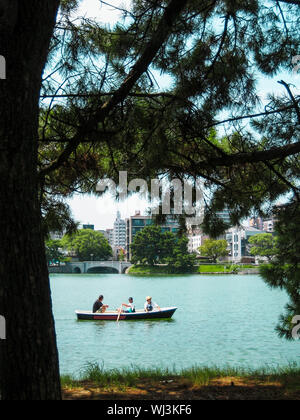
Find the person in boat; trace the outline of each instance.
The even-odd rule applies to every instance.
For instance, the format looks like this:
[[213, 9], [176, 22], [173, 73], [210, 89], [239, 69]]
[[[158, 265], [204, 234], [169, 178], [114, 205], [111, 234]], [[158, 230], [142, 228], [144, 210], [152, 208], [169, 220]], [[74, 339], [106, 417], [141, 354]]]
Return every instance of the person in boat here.
[[162, 309], [156, 303], [152, 301], [152, 297], [151, 296], [147, 296], [146, 299], [146, 301], [144, 305], [145, 312], [150, 312], [157, 309], [158, 310], [160, 311]]
[[95, 303], [94, 302], [93, 309], [93, 313], [104, 313], [109, 306], [108, 305], [104, 305], [103, 302], [104, 296], [102, 295], [101, 294]]
[[129, 302], [128, 304], [124, 303], [123, 302], [122, 307], [123, 309], [123, 307], [128, 308], [124, 310], [122, 309], [122, 313], [123, 312], [128, 313], [132, 313], [136, 312], [135, 306], [133, 302], [133, 298], [131, 297], [129, 297], [128, 302]]

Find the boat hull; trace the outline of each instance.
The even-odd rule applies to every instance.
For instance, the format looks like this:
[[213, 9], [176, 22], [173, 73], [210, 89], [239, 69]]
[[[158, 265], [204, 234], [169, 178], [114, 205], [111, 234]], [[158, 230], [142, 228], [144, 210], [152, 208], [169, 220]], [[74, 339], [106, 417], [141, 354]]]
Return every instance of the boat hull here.
[[[120, 321], [154, 319], [170, 319], [176, 311], [177, 307], [173, 307], [169, 308], [164, 308], [160, 311], [154, 311], [150, 312], [138, 311], [134, 313], [121, 313], [119, 319]], [[77, 319], [80, 320], [92, 320], [99, 321], [97, 320], [110, 321], [117, 321], [118, 317], [118, 312], [96, 313], [80, 311], [76, 311]]]

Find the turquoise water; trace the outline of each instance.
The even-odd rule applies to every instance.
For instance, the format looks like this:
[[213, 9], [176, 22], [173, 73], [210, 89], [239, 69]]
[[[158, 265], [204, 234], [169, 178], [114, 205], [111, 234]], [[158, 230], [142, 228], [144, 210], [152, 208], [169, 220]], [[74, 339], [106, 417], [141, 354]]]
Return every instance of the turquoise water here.
[[[60, 360], [61, 372], [76, 374], [87, 362], [98, 362], [108, 369], [126, 367], [130, 366], [184, 368], [196, 365], [229, 365], [253, 367], [285, 365], [292, 361], [300, 362], [300, 341], [288, 342], [278, 338], [274, 329], [284, 306], [287, 302], [287, 297], [284, 292], [277, 290], [270, 290], [258, 276], [204, 276], [194, 275], [186, 276], [138, 277], [123, 275], [103, 274], [105, 275], [51, 275], [51, 284]], [[172, 320], [133, 321], [127, 322], [77, 321], [74, 311], [78, 309], [91, 311], [92, 305], [100, 293], [104, 295], [106, 304], [115, 309], [130, 296], [134, 297], [137, 308], [143, 307], [145, 297], [150, 294], [160, 306], [179, 306]]]

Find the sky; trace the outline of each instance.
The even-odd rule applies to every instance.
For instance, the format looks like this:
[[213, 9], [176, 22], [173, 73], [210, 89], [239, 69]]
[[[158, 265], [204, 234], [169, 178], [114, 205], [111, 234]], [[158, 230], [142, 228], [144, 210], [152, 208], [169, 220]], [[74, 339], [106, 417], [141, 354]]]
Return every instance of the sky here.
[[68, 202], [71, 208], [74, 219], [84, 224], [94, 224], [96, 230], [112, 228], [116, 217], [117, 212], [119, 210], [123, 219], [135, 214], [135, 212], [139, 210], [142, 214], [146, 214], [148, 205], [146, 201], [138, 197], [138, 195], [130, 197], [126, 201], [117, 203], [111, 196], [107, 195], [102, 196], [101, 198], [85, 194], [85, 195], [76, 194], [73, 198], [68, 200]]
[[[133, 215], [137, 209], [145, 214], [149, 204], [137, 195], [131, 197], [124, 202], [120, 203], [116, 203], [112, 196], [106, 194], [100, 198], [92, 195], [85, 195], [75, 194], [68, 202], [75, 220], [81, 223], [87, 223], [94, 224], [96, 229], [103, 229], [112, 228], [118, 209], [121, 213], [122, 219]], [[95, 18], [102, 23], [113, 26], [122, 18], [122, 13], [115, 9], [104, 4], [99, 0], [81, 0], [80, 6], [76, 13], [76, 16], [84, 16], [87, 18]], [[300, 85], [300, 70], [298, 74], [291, 72], [285, 72], [279, 75], [275, 78], [270, 79], [263, 77], [258, 80], [258, 90], [260, 93], [260, 97], [263, 104], [267, 103], [267, 95], [271, 93], [276, 94], [281, 94], [285, 93], [284, 88], [276, 82], [282, 79], [289, 83], [294, 84], [293, 91], [296, 94], [300, 94], [300, 90], [295, 87]], [[156, 72], [155, 77], [159, 85], [160, 89], [170, 86], [171, 80], [167, 77], [162, 77]], [[130, 4], [131, 0], [107, 0], [108, 3], [118, 7], [126, 7]]]
[[[100, 22], [107, 24], [114, 25], [119, 21], [122, 16], [122, 12], [116, 9], [105, 4], [99, 0], [82, 0], [76, 13], [77, 16], [84, 16], [87, 18], [92, 18], [96, 19]], [[131, 3], [131, 0], [107, 0], [107, 3], [117, 7], [124, 8], [126, 9]]]

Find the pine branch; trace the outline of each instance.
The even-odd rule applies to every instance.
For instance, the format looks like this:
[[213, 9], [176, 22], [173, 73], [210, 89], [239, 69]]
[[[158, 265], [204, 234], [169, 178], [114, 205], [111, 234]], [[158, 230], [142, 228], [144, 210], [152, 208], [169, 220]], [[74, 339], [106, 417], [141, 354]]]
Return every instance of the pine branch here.
[[299, 125], [300, 123], [300, 109], [298, 103], [300, 101], [297, 101], [292, 92], [288, 84], [282, 80], [278, 82], [278, 83], [283, 85], [286, 89], [292, 101], [297, 114], [298, 120]]
[[[204, 127], [205, 129], [212, 128], [216, 126], [231, 122], [234, 122], [246, 119], [252, 119], [274, 114], [287, 111], [293, 109], [295, 109], [295, 105], [291, 105], [289, 106], [270, 111], [260, 112], [262, 113], [251, 114], [243, 116], [235, 117], [220, 121], [217, 121], [209, 125]], [[298, 107], [299, 100], [295, 99], [297, 105]]]
[[300, 142], [296, 142], [285, 146], [274, 148], [262, 151], [256, 151], [244, 153], [238, 153], [225, 156], [227, 157], [209, 159], [206, 161], [201, 161], [196, 163], [201, 168], [206, 168], [206, 169], [218, 167], [230, 167], [234, 165], [238, 165], [238, 166], [250, 163], [270, 162], [278, 158], [283, 159], [290, 156], [300, 153]]
[[[101, 97], [105, 97], [112, 96], [117, 92], [115, 91], [111, 92], [87, 93], [70, 94], [66, 94], [40, 95], [40, 99], [50, 99], [54, 98], [63, 99], [82, 98]], [[147, 98], [151, 99], [154, 98], [164, 98], [180, 100], [181, 101], [188, 102], [193, 105], [191, 102], [184, 98], [166, 92], [148, 93], [140, 93], [132, 92], [127, 95], [127, 97]]]
[[171, 0], [163, 15], [155, 32], [152, 38], [147, 45], [144, 52], [140, 58], [139, 58], [126, 79], [121, 86], [106, 103], [102, 105], [99, 109], [84, 126], [84, 130], [81, 129], [58, 158], [58, 159], [49, 166], [41, 171], [39, 175], [42, 178], [60, 167], [71, 155], [77, 148], [86, 132], [89, 132], [96, 125], [104, 120], [116, 106], [125, 100], [140, 77], [145, 73], [157, 54], [163, 44], [169, 37], [172, 28], [178, 17], [187, 5], [188, 0]]
[[264, 162], [264, 163], [279, 179], [284, 183], [293, 191], [296, 198], [298, 202], [300, 202], [299, 189], [288, 180], [272, 165], [268, 162]]

